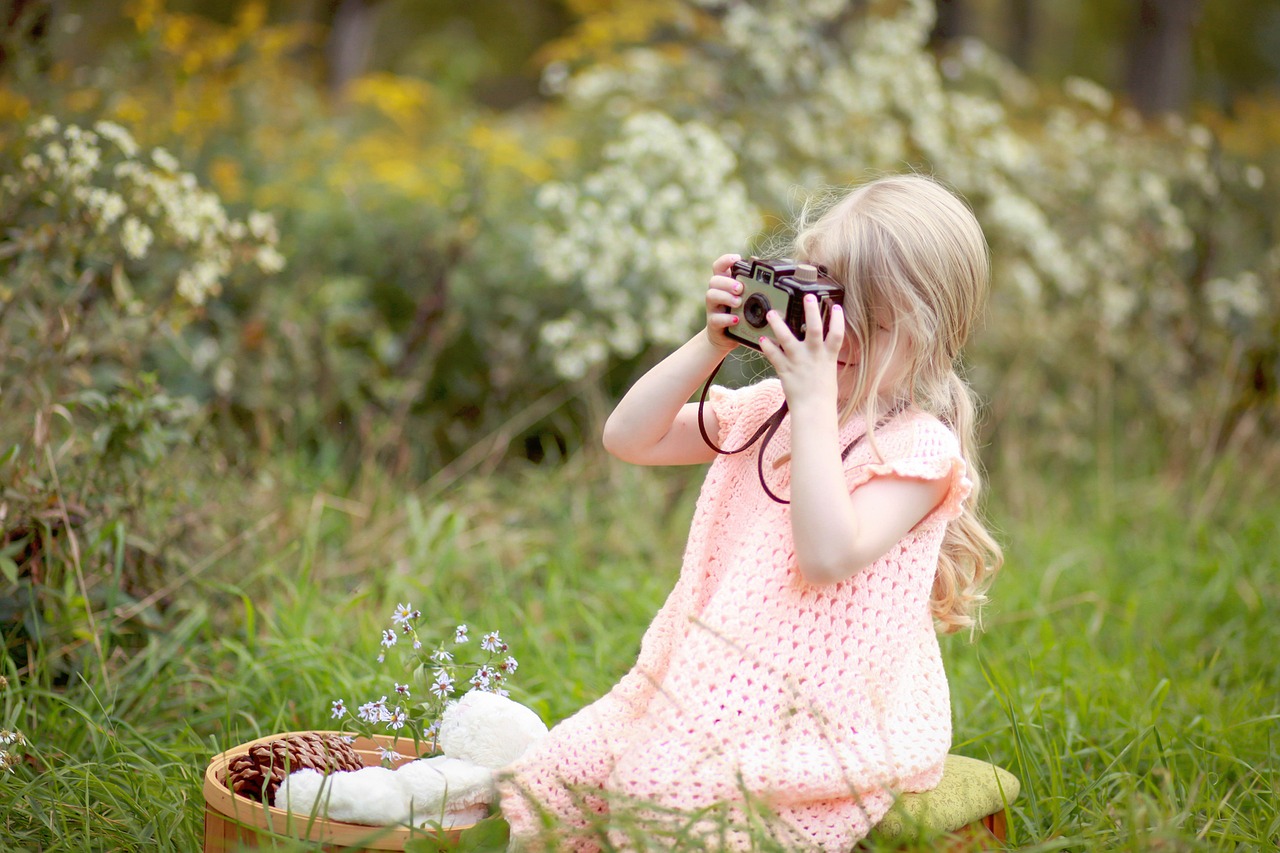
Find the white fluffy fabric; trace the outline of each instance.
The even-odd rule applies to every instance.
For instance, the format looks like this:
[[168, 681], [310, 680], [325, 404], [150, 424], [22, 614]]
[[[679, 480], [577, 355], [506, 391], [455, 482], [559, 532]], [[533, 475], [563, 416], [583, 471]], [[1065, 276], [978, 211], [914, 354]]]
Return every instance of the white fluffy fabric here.
[[482, 808], [487, 815], [487, 806], [494, 798], [493, 771], [470, 762], [445, 756], [437, 756], [415, 761], [402, 766], [396, 771], [402, 786], [405, 790], [413, 823], [420, 826], [433, 821], [446, 825], [463, 822], [455, 818], [457, 813]]
[[444, 711], [438, 738], [444, 755], [412, 761], [394, 770], [377, 766], [325, 775], [313, 769], [300, 770], [287, 777], [275, 794], [274, 806], [304, 815], [323, 815], [335, 820], [368, 825], [415, 824], [421, 826], [434, 821], [446, 827], [475, 823], [487, 816], [489, 804], [494, 800], [494, 771], [517, 759], [549, 730], [534, 711], [516, 702], [492, 693], [472, 691]]
[[324, 775], [315, 770], [300, 770], [287, 777], [276, 792], [275, 807], [288, 809], [297, 814], [319, 814], [334, 820], [361, 824], [382, 825], [402, 823], [408, 815], [408, 796], [395, 771], [377, 766], [353, 771], [342, 771]]
[[441, 749], [446, 756], [465, 760], [493, 770], [501, 768], [519, 758], [531, 744], [548, 733], [547, 727], [533, 710], [508, 698], [490, 692], [472, 691], [446, 709], [442, 717], [438, 740]]

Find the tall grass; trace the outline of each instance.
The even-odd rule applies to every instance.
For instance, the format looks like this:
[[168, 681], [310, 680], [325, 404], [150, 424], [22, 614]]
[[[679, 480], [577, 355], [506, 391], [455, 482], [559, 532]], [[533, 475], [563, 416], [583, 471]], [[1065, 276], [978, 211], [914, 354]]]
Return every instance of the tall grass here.
[[[1, 726], [18, 727], [30, 740], [29, 759], [0, 780], [0, 848], [7, 850], [199, 850], [202, 836], [201, 776], [209, 756], [244, 740], [279, 731], [328, 727], [329, 699], [361, 702], [385, 693], [391, 676], [376, 664], [379, 630], [400, 600], [437, 619], [442, 633], [463, 621], [480, 630], [500, 629], [520, 662], [513, 693], [553, 723], [607, 690], [634, 660], [640, 635], [675, 580], [700, 470], [637, 470], [583, 452], [557, 465], [526, 467], [458, 482], [442, 494], [368, 473], [352, 481], [285, 459], [252, 480], [210, 487], [226, 536], [175, 592], [165, 631], [152, 634], [143, 649], [62, 683], [37, 653], [27, 672], [6, 658]], [[1101, 500], [1097, 473], [994, 479], [992, 513], [1007, 547], [1008, 564], [995, 586], [983, 636], [943, 641], [953, 695], [955, 751], [997, 762], [1019, 775], [1024, 792], [1011, 811], [1011, 846], [1029, 850], [1270, 850], [1280, 846], [1279, 761], [1280, 558], [1276, 552], [1280, 498], [1237, 471], [1215, 504], [1197, 509], [1199, 490], [1171, 485], [1156, 475], [1110, 473]]]

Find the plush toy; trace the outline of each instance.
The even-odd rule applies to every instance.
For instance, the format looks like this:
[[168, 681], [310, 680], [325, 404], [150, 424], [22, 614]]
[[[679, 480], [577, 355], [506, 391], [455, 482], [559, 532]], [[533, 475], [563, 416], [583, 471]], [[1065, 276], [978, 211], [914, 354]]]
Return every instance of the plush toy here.
[[519, 758], [529, 746], [549, 731], [533, 710], [493, 693], [473, 691], [445, 710], [437, 739], [443, 755], [407, 763], [394, 770], [379, 766], [325, 774], [310, 768], [291, 773], [281, 784], [274, 797], [274, 806], [301, 814], [321, 814], [335, 820], [368, 825], [410, 824], [421, 826], [433, 821], [444, 827], [473, 823], [486, 817], [495, 793], [493, 772]]

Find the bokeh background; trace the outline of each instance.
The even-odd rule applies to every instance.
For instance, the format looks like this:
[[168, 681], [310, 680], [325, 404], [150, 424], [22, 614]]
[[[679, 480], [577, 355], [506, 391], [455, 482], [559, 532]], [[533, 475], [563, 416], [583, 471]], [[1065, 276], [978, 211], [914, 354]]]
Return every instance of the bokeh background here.
[[[601, 692], [629, 664], [639, 632], [671, 583], [699, 471], [632, 472], [602, 458], [597, 435], [611, 404], [638, 374], [697, 329], [710, 259], [777, 246], [806, 197], [892, 171], [928, 171], [972, 204], [993, 248], [993, 289], [987, 317], [965, 360], [984, 405], [983, 439], [992, 521], [1010, 550], [1009, 570], [993, 592], [991, 657], [1078, 640], [1070, 679], [1119, 670], [1116, 699], [1133, 712], [1113, 732], [1121, 745], [1145, 710], [1123, 704], [1181, 670], [1199, 673], [1179, 727], [1214, 706], [1251, 721], [1247, 743], [1223, 720], [1222, 741], [1253, 773], [1190, 764], [1200, 797], [1232, 790], [1259, 804], [1275, 791], [1274, 719], [1279, 678], [1262, 650], [1275, 643], [1280, 403], [1280, 4], [1273, 0], [755, 0], [127, 0], [6, 0], [0, 4], [0, 617], [9, 685], [0, 725], [27, 732], [25, 796], [48, 805], [65, 799], [51, 756], [101, 770], [123, 754], [152, 756], [157, 790], [193, 776], [204, 748], [272, 730], [320, 726], [330, 692], [364, 683], [368, 645], [325, 619], [361, 624], [402, 597], [434, 601], [443, 623], [494, 615], [516, 622], [537, 651], [523, 697], [554, 719]], [[956, 697], [976, 715], [960, 740], [1016, 747], [1024, 779], [1058, 794], [1069, 737], [1022, 752], [1019, 724], [1044, 702], [1042, 668], [1004, 658], [1008, 681], [966, 666], [962, 648], [952, 669], [1001, 700]], [[1022, 816], [1032, 835], [1141, 846], [1143, 822], [1116, 822], [1116, 803], [1139, 800], [1146, 772], [1132, 767], [1125, 784], [1086, 807], [1035, 798]], [[1157, 791], [1150, 818], [1177, 845], [1275, 841], [1274, 806], [1224, 830], [1207, 802]], [[4, 826], [54, 850], [57, 822], [15, 805]], [[95, 794], [130, 828], [164, 796]], [[198, 827], [191, 804], [175, 805], [170, 828], [188, 840]], [[177, 671], [163, 700], [135, 679]], [[139, 717], [179, 738], [177, 755], [153, 741]], [[764, 365], [746, 358], [730, 366], [732, 382], [758, 376]], [[1130, 641], [1107, 650], [1107, 620], [1118, 619]], [[292, 642], [327, 664], [273, 657]], [[1213, 667], [1252, 667], [1244, 689]], [[118, 700], [88, 699], [96, 682]]]

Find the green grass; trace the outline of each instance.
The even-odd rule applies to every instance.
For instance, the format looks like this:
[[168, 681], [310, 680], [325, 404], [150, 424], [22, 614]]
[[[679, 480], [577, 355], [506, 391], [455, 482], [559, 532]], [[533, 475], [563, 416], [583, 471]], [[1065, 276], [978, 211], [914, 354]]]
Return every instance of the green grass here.
[[[278, 731], [328, 727], [329, 699], [358, 703], [385, 693], [395, 672], [377, 666], [378, 633], [397, 601], [409, 601], [448, 630], [461, 621], [478, 630], [501, 629], [521, 664], [513, 694], [553, 722], [607, 690], [634, 660], [640, 635], [675, 580], [699, 471], [642, 471], [582, 453], [559, 465], [471, 478], [438, 495], [369, 475], [353, 483], [293, 466], [209, 493], [222, 533], [173, 594], [164, 630], [151, 633], [141, 650], [83, 667], [84, 675], [62, 685], [40, 661], [26, 674], [6, 665], [1, 724], [18, 727], [30, 740], [30, 760], [0, 780], [0, 848], [7, 850], [199, 850], [202, 838], [201, 775], [210, 755], [245, 740]], [[1196, 512], [1195, 490], [1150, 475], [1107, 478], [1044, 474], [993, 487], [993, 508], [1009, 562], [995, 585], [985, 635], [943, 640], [953, 695], [956, 751], [997, 762], [1020, 776], [1024, 792], [1011, 811], [1012, 846], [1027, 850], [1271, 850], [1280, 845], [1280, 670], [1274, 650], [1280, 647], [1280, 499], [1242, 475], [1214, 506]]]

